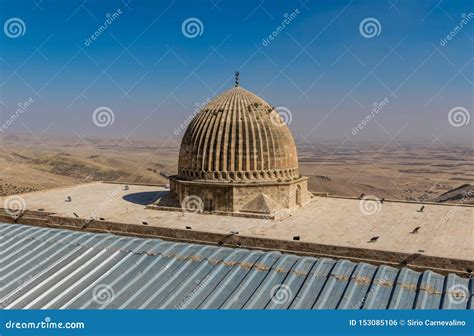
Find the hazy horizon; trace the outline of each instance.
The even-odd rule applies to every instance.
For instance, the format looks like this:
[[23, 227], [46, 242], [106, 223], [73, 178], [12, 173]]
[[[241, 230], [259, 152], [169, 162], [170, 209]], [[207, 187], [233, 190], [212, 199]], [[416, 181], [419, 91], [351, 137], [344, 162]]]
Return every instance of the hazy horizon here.
[[[179, 139], [189, 119], [197, 108], [234, 85], [234, 72], [239, 69], [241, 86], [259, 95], [283, 113], [298, 144], [333, 142], [346, 145], [372, 142], [381, 146], [400, 143], [453, 144], [474, 145], [473, 72], [474, 5], [469, 1], [426, 1], [422, 3], [406, 1], [317, 1], [285, 2], [223, 1], [151, 3], [143, 1], [72, 1], [65, 3], [2, 0], [0, 17], [5, 26], [0, 38], [0, 135], [27, 134], [37, 138], [47, 135], [112, 139], [159, 138]], [[107, 119], [94, 119], [99, 114]]]

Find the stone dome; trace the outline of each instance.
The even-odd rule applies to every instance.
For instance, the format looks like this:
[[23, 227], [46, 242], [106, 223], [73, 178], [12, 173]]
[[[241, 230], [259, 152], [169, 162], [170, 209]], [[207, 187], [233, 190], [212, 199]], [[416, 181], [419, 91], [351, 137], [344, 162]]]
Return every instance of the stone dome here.
[[287, 126], [277, 111], [261, 98], [236, 84], [237, 86], [225, 92], [214, 99], [198, 113], [190, 123], [183, 137], [180, 150], [178, 166], [178, 178], [191, 181], [195, 180], [239, 182], [262, 181], [287, 181], [299, 178], [297, 154], [295, 143], [291, 133]]

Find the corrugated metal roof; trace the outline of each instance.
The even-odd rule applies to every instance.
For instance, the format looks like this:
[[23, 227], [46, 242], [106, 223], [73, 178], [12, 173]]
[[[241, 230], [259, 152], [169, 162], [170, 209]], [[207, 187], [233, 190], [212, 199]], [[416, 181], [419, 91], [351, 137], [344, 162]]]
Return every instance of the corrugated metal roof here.
[[158, 239], [147, 239], [34, 227], [25, 225], [0, 223], [0, 305], [8, 309], [20, 308], [129, 309], [141, 308], [204, 309], [472, 309], [473, 280], [459, 277], [453, 274], [445, 276], [430, 271], [418, 272], [405, 268], [399, 269], [387, 266], [377, 266], [345, 260], [305, 257], [279, 253], [162, 241]]

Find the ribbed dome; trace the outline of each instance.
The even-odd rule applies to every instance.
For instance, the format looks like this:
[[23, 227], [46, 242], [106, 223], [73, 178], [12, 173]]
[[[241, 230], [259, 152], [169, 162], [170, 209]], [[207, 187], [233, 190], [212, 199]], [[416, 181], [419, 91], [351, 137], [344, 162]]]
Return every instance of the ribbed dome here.
[[261, 98], [241, 87], [237, 86], [227, 91], [214, 99], [192, 120], [183, 137], [180, 151], [178, 167], [178, 177], [187, 180], [241, 181], [264, 180], [287, 180], [299, 177], [296, 147], [292, 136], [288, 128], [276, 110]]

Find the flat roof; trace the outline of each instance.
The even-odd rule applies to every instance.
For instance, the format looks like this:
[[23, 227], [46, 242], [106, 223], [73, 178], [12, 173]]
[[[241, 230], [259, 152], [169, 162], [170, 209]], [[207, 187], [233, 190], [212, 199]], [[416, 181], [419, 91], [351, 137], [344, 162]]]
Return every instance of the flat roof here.
[[[312, 203], [295, 211], [291, 217], [281, 220], [267, 220], [214, 215], [192, 214], [179, 212], [145, 209], [146, 204], [150, 204], [159, 194], [167, 191], [165, 187], [141, 185], [129, 185], [129, 190], [124, 190], [121, 184], [97, 182], [30, 193], [21, 195], [28, 210], [36, 210], [40, 209], [66, 217], [88, 219], [92, 217], [112, 222], [134, 224], [148, 223], [148, 227], [157, 227], [175, 229], [184, 229], [190, 226], [192, 231], [225, 234], [236, 231], [242, 236], [291, 241], [295, 235], [300, 237], [300, 242], [383, 251], [387, 251], [455, 259], [474, 261], [474, 207], [430, 204], [424, 204], [424, 210], [420, 213], [420, 204], [401, 202], [386, 202], [376, 205], [380, 208], [376, 214], [368, 215], [360, 210], [360, 200], [328, 197], [315, 197]], [[411, 233], [416, 227], [420, 227], [416, 234]], [[374, 242], [369, 241], [375, 236], [380, 237]], [[65, 202], [67, 196], [72, 198], [71, 202]], [[0, 202], [4, 201], [8, 197], [1, 197]]]
[[291, 254], [163, 241], [159, 239], [147, 239], [37, 227], [25, 225], [0, 223], [0, 237], [2, 278], [0, 284], [0, 308], [11, 309], [200, 309], [473, 309], [473, 279], [462, 278], [452, 274], [445, 276], [429, 271], [417, 272], [407, 268], [397, 268], [323, 258], [301, 257]]

